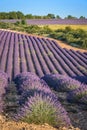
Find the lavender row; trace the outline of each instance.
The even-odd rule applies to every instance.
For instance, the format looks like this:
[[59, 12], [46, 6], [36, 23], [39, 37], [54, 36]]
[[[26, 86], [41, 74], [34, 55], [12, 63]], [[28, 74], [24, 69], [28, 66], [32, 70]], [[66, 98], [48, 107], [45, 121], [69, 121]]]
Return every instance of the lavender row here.
[[[63, 69], [67, 74], [71, 76], [74, 75], [75, 75], [73, 71], [72, 72], [72, 68], [71, 70], [67, 64], [66, 65], [65, 59], [61, 58], [61, 57], [55, 50], [52, 46], [50, 40], [47, 45], [51, 52], [53, 52], [53, 53], [55, 57], [59, 63], [61, 67], [61, 69]], [[46, 41], [45, 40], [45, 42], [46, 42]], [[58, 65], [58, 67], [59, 67], [59, 66]]]
[[0, 70], [0, 115], [3, 111], [4, 105], [4, 94], [6, 93], [6, 89], [8, 86], [8, 78], [7, 74]]
[[[68, 63], [67, 61], [66, 64], [67, 62], [69, 66], [70, 66], [72, 70], [77, 74], [75, 75], [79, 75], [77, 76], [82, 75], [80, 76], [84, 75], [84, 71], [82, 71], [87, 69], [79, 63], [78, 64], [77, 60], [75, 60], [73, 56], [70, 54], [70, 50], [69, 50], [65, 48], [63, 49], [59, 46], [58, 45], [58, 44], [53, 41], [53, 46], [55, 46], [55, 48], [59, 54], [59, 50], [61, 54], [66, 56], [67, 60], [71, 61]], [[63, 59], [66, 61], [65, 58]], [[57, 50], [57, 48], [58, 48], [58, 49]], [[78, 59], [79, 61], [79, 58]], [[82, 61], [82, 63], [83, 63], [83, 62]]]
[[19, 102], [20, 106], [17, 111], [17, 114], [15, 114], [11, 117], [15, 120], [18, 121], [25, 121], [29, 123], [33, 123], [38, 124], [48, 123], [49, 124], [57, 127], [62, 126], [67, 126], [67, 127], [71, 125], [70, 120], [67, 114], [67, 113], [58, 100], [57, 96], [54, 94], [46, 83], [36, 75], [32, 73], [28, 72], [25, 72], [20, 74], [15, 77], [14, 82], [16, 83], [18, 91], [20, 91], [20, 95], [21, 94]]
[[14, 33], [11, 33], [10, 37], [9, 46], [7, 45], [8, 46], [8, 50], [6, 64], [6, 71], [8, 75], [8, 76], [11, 80], [12, 78], [13, 71], [12, 73], [13, 69], [13, 64], [14, 66], [13, 61], [13, 55], [14, 41]]
[[44, 75], [46, 76], [42, 77], [43, 81], [44, 79], [46, 83], [53, 89], [59, 92], [68, 92], [76, 89], [80, 87], [81, 85], [82, 84], [78, 81], [67, 76], [56, 74], [51, 74], [49, 75]]
[[[53, 42], [51, 42], [53, 47], [54, 47], [56, 51], [60, 56], [66, 63], [75, 74], [76, 75], [83, 75], [81, 72], [81, 70], [79, 66], [81, 66], [77, 63], [79, 62], [75, 62], [77, 61], [68, 53], [70, 52], [66, 52], [65, 49], [62, 49], [59, 45], [58, 47], [57, 43]], [[67, 48], [66, 50], [69, 51]], [[57, 48], [58, 48], [58, 49], [57, 50]], [[77, 67], [78, 67], [78, 68], [77, 69]]]
[[87, 105], [87, 85], [81, 84], [80, 87], [68, 93], [68, 97], [67, 98], [69, 102], [74, 102], [83, 103]]
[[39, 61], [42, 68], [44, 74], [49, 74], [50, 72], [50, 70], [49, 70], [45, 61], [42, 56], [40, 51], [37, 45], [38, 43], [38, 42], [37, 38], [33, 37], [33, 38], [35, 42], [33, 45], [37, 55]]
[[9, 46], [11, 33], [8, 33], [8, 35], [5, 43], [4, 44], [3, 50], [2, 54], [0, 58], [0, 69], [3, 71], [7, 71], [5, 70], [6, 68], [6, 61], [9, 49]]
[[28, 37], [29, 44], [28, 42], [28, 44], [30, 48], [33, 62], [35, 67], [36, 73], [38, 75], [41, 77], [43, 74], [42, 69], [40, 65], [37, 57], [36, 54], [35, 50], [32, 44], [34, 44], [33, 38], [32, 37]]
[[82, 53], [78, 51], [77, 52], [75, 51], [61, 48], [56, 42], [48, 39], [36, 37], [34, 36], [30, 36], [22, 34], [18, 34], [13, 32], [5, 31], [0, 31], [0, 69], [8, 73], [8, 74], [11, 80], [12, 79], [18, 74], [21, 72], [27, 72], [27, 71], [36, 73], [40, 78], [46, 74], [60, 74], [67, 75], [72, 77], [81, 76], [87, 76], [87, 63], [86, 52], [84, 53]]
[[45, 51], [42, 45], [41, 39], [37, 38], [38, 44], [37, 44], [39, 48], [41, 53], [42, 53], [43, 58], [45, 61], [47, 65], [49, 70], [50, 70], [50, 73], [58, 73], [57, 70], [56, 70], [48, 56], [47, 52]]
[[27, 36], [26, 38], [23, 34], [22, 36], [24, 40], [24, 47], [26, 60], [27, 68], [29, 72], [34, 72], [35, 74], [35, 70], [34, 65], [32, 60], [32, 56], [31, 55], [29, 46], [27, 40]]

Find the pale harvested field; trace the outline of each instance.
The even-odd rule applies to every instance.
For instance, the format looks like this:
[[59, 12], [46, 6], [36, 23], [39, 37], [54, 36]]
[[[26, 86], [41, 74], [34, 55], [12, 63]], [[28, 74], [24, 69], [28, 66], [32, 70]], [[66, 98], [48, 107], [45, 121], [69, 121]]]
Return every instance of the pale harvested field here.
[[[71, 27], [73, 29], [82, 29], [86, 31], [87, 31], [87, 25], [48, 25], [49, 28], [53, 30], [62, 29], [66, 29], [64, 28], [68, 26]], [[43, 27], [45, 25], [40, 26]]]

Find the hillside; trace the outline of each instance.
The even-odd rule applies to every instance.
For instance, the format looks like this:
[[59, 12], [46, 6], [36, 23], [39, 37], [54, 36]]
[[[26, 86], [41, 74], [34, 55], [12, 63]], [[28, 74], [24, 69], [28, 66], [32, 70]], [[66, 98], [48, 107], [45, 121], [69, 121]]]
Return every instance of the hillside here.
[[14, 32], [6, 31], [2, 31], [1, 29], [0, 34], [0, 69], [3, 71], [7, 72], [11, 80], [15, 76], [21, 72], [25, 72], [28, 71], [36, 73], [39, 77], [41, 77], [46, 74], [54, 73], [55, 74], [57, 73], [65, 75], [74, 76], [87, 76], [87, 54], [86, 52], [82, 53], [79, 51], [69, 50], [65, 48], [64, 49], [59, 46], [55, 41], [43, 38], [38, 38], [40, 37], [26, 35]]
[[[0, 91], [0, 113], [7, 117], [5, 121], [1, 120], [2, 116], [0, 116], [0, 128], [6, 130], [10, 129], [12, 130], [16, 129], [20, 130], [27, 130], [25, 129], [33, 130], [37, 129], [44, 130], [53, 130], [57, 128], [60, 129], [58, 130], [78, 130], [78, 127], [82, 130], [86, 130], [87, 122], [87, 64], [87, 52], [85, 51], [81, 52], [80, 50], [76, 51], [72, 49], [67, 48], [61, 43], [59, 43], [55, 40], [38, 36], [36, 36], [8, 30], [0, 30]], [[77, 128], [71, 128], [72, 125]], [[41, 124], [38, 126], [34, 124]]]

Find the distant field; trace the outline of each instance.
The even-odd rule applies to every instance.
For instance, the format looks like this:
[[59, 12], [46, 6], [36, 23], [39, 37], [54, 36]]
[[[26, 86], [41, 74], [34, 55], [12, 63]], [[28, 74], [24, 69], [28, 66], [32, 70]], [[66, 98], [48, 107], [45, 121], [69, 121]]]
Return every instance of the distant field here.
[[[68, 26], [69, 26], [73, 29], [82, 29], [86, 31], [87, 31], [87, 25], [48, 25], [49, 28], [53, 30], [60, 29], [62, 28], [63, 29]], [[43, 27], [45, 25], [40, 26]]]
[[[87, 25], [87, 19], [26, 19], [27, 24], [32, 25]], [[10, 19], [6, 19], [4, 20], [0, 20], [2, 22], [10, 23], [14, 23], [18, 21], [22, 21], [18, 19], [12, 19], [8, 20]]]

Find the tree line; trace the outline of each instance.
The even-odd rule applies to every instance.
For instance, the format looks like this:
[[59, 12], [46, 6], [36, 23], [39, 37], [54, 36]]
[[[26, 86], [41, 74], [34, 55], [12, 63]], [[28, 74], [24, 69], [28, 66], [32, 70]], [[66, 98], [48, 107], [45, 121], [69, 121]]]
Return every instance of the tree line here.
[[[42, 16], [38, 15], [26, 14], [26, 15], [19, 11], [15, 12], [17, 11], [12, 11], [10, 12], [0, 12], [0, 19], [62, 19], [59, 15], [52, 14], [50, 13], [46, 15]], [[86, 19], [84, 16], [81, 16], [78, 18], [71, 15], [69, 15], [63, 19]]]

